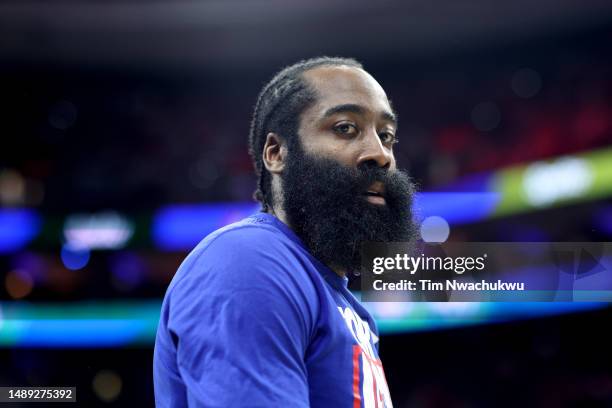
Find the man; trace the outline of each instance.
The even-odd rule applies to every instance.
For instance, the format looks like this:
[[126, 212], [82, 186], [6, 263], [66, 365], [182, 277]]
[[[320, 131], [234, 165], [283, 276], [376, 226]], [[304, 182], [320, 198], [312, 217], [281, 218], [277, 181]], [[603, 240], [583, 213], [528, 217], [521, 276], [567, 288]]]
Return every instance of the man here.
[[249, 141], [259, 183], [255, 196], [262, 204], [262, 212], [214, 232], [203, 240], [184, 261], [166, 292], [155, 344], [154, 369], [155, 398], [158, 407], [198, 406], [207, 407], [388, 407], [392, 404], [378, 352], [378, 332], [374, 320], [347, 288], [348, 274], [360, 270], [360, 242], [412, 241], [414, 234], [410, 207], [414, 188], [407, 175], [397, 169], [392, 147], [396, 142], [397, 119], [381, 86], [355, 60], [323, 57], [300, 62], [281, 71], [264, 87], [255, 106]]

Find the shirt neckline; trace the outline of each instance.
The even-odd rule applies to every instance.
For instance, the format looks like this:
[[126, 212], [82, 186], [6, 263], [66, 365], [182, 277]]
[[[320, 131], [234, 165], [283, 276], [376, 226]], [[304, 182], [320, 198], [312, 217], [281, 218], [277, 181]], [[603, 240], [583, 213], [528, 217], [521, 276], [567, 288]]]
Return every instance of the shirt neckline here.
[[337, 274], [313, 256], [303, 242], [289, 226], [284, 223], [275, 216], [266, 212], [260, 211], [252, 216], [252, 217], [271, 224], [282, 232], [286, 236], [305, 250], [313, 261], [317, 268], [322, 274], [324, 279], [334, 286], [348, 290], [348, 284], [349, 280], [346, 276], [342, 277]]

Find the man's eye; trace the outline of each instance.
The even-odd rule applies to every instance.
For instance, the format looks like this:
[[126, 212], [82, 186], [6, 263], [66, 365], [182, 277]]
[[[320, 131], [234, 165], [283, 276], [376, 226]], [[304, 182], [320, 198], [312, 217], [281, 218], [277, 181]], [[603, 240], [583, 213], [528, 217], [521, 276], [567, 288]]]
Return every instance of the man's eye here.
[[396, 137], [393, 133], [389, 132], [382, 132], [378, 134], [382, 142], [388, 144], [393, 144], [398, 143], [398, 141]]
[[352, 135], [357, 134], [358, 131], [355, 125], [348, 123], [340, 123], [333, 128], [335, 132], [347, 135]]

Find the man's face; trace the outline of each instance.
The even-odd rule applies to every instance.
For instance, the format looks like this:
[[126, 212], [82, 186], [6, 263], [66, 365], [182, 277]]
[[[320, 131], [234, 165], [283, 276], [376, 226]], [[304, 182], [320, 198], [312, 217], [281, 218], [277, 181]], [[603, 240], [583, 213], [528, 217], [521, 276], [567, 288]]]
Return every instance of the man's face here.
[[[390, 170], [395, 170], [396, 166], [393, 148], [397, 123], [386, 94], [376, 80], [363, 70], [354, 67], [338, 66], [324, 66], [305, 72], [304, 77], [316, 91], [318, 98], [316, 102], [302, 113], [299, 131], [300, 140], [306, 153], [311, 153], [318, 157], [332, 158], [344, 166], [356, 168], [365, 161], [373, 161], [380, 167], [386, 167]], [[382, 202], [377, 199], [372, 202]]]
[[345, 272], [356, 271], [360, 266], [360, 243], [367, 242], [413, 241], [416, 229], [412, 222], [411, 206], [414, 189], [408, 176], [397, 169], [392, 149], [395, 138], [396, 123], [387, 98], [379, 84], [363, 70], [345, 67], [320, 67], [307, 72], [304, 76], [317, 93], [317, 101], [302, 113], [298, 137], [289, 142], [286, 166], [281, 176], [283, 209], [291, 226], [308, 247], [313, 255], [331, 268]]

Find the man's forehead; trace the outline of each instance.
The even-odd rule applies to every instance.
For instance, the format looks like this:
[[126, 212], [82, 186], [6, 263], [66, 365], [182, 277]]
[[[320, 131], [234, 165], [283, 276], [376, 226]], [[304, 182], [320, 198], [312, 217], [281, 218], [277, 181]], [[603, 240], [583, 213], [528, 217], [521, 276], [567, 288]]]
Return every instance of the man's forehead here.
[[319, 105], [323, 105], [330, 106], [349, 103], [363, 105], [367, 108], [371, 108], [378, 111], [383, 110], [390, 110], [390, 106], [386, 95], [383, 89], [377, 81], [369, 74], [365, 71], [359, 68], [346, 66], [322, 66], [310, 70], [304, 73], [304, 77], [317, 92]]

